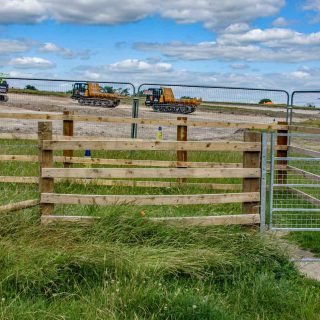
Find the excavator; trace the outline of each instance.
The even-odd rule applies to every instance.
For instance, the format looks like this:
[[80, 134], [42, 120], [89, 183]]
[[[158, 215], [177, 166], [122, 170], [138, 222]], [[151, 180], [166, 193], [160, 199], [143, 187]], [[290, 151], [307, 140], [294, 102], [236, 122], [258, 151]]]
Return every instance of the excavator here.
[[1, 79], [0, 80], [0, 102], [7, 102], [9, 99], [7, 95], [9, 86], [7, 82], [5, 80]]
[[77, 100], [81, 105], [98, 106], [104, 107], [111, 108], [117, 107], [120, 103], [121, 97], [116, 93], [108, 93], [104, 92], [102, 88], [100, 87], [99, 83], [87, 82], [78, 82], [73, 85], [72, 95], [71, 98]]
[[174, 113], [187, 114], [191, 113], [195, 111], [197, 106], [201, 104], [202, 99], [193, 98], [183, 99], [175, 99], [172, 89], [164, 87], [158, 88], [150, 88], [142, 92], [146, 95], [145, 106], [152, 107], [154, 111], [159, 112], [165, 112]]

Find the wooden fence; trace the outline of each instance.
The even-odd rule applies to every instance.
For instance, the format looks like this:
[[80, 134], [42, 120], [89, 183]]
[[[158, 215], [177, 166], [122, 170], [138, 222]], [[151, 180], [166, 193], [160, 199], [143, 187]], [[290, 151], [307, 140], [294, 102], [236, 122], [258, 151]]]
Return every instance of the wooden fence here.
[[[140, 206], [161, 205], [184, 205], [230, 203], [243, 203], [243, 214], [220, 217], [176, 218], [179, 220], [183, 219], [188, 223], [213, 224], [254, 224], [259, 222], [259, 209], [260, 195], [259, 190], [260, 168], [260, 155], [261, 145], [259, 133], [247, 133], [244, 142], [220, 141], [161, 141], [129, 139], [103, 139], [98, 140], [84, 139], [57, 139], [52, 136], [52, 122], [39, 122], [39, 137], [41, 174], [40, 179], [40, 208], [42, 221], [46, 223], [59, 220], [76, 221], [82, 220], [87, 221], [90, 217], [57, 216], [53, 214], [55, 204], [99, 205], [103, 206], [127, 204]], [[177, 184], [185, 183], [185, 179], [192, 178], [200, 179], [217, 178], [243, 178], [243, 192], [235, 193], [208, 194], [172, 195], [96, 195], [62, 194], [54, 193], [54, 187], [55, 179], [74, 179], [82, 181], [90, 179], [102, 181], [106, 179], [146, 179], [152, 178], [156, 179], [173, 178], [178, 179]], [[66, 150], [70, 152], [87, 149], [94, 150], [121, 150], [130, 151], [134, 150], [163, 151], [176, 151], [179, 159], [181, 156], [180, 152], [184, 152], [184, 160], [188, 151], [196, 151], [207, 152], [212, 151], [235, 152], [244, 152], [244, 164], [228, 164], [189, 162], [182, 161], [170, 162], [151, 160], [130, 160], [130, 165], [151, 164], [151, 167], [141, 168], [73, 168], [69, 167], [55, 168], [53, 152], [57, 150]], [[169, 182], [157, 181], [143, 181], [148, 185], [158, 186]], [[137, 185], [138, 181], [131, 181], [132, 185]], [[176, 131], [181, 135], [181, 128]], [[192, 183], [197, 186], [203, 183]], [[115, 159], [115, 163], [119, 164], [119, 160]], [[129, 184], [131, 180], [124, 180]]]
[[[295, 131], [313, 133], [320, 133], [320, 128], [308, 128], [300, 126], [289, 126], [285, 123], [271, 124], [234, 123], [201, 121], [193, 121], [180, 117], [175, 120], [105, 117], [75, 115], [69, 112], [62, 114], [34, 114], [0, 113], [0, 119], [47, 120], [63, 120], [63, 130], [62, 135], [53, 135], [49, 122], [41, 125], [46, 127], [39, 131], [41, 152], [40, 162], [42, 170], [41, 177], [0, 176], [0, 183], [29, 183], [36, 184], [40, 183], [40, 188], [44, 188], [41, 193], [41, 211], [44, 221], [67, 220], [86, 220], [90, 218], [78, 217], [62, 217], [52, 216], [52, 209], [47, 212], [44, 208], [53, 208], [55, 203], [74, 203], [110, 205], [116, 203], [134, 203], [138, 205], [149, 205], [194, 204], [239, 202], [243, 203], [243, 214], [234, 216], [190, 218], [176, 218], [187, 223], [215, 224], [238, 223], [250, 224], [259, 222], [259, 187], [260, 171], [259, 167], [260, 149], [260, 134], [249, 132], [245, 132], [245, 142], [219, 141], [186, 141], [188, 127], [228, 128], [264, 130], [282, 132]], [[197, 186], [210, 189], [232, 191], [242, 191], [242, 193], [211, 194], [180, 196], [102, 196], [58, 195], [50, 191], [53, 187], [53, 182], [58, 183], [69, 179], [78, 184], [93, 184], [107, 186], [155, 187], [173, 187], [181, 185]], [[114, 139], [104, 140], [94, 137], [75, 137], [73, 131], [74, 121], [109, 122], [124, 124], [146, 124], [170, 126], [177, 126], [177, 141], [158, 141], [135, 139]], [[87, 149], [96, 150], [148, 150], [177, 151], [177, 161], [134, 160], [130, 159], [111, 159], [74, 157], [74, 151]], [[199, 151], [206, 152], [210, 151], [243, 152], [243, 163], [188, 162], [188, 151]], [[227, 178], [230, 177], [243, 178], [243, 184], [210, 183], [204, 182], [200, 183], [188, 182], [187, 178]], [[39, 163], [39, 157], [35, 155], [10, 155], [0, 155], [0, 161], [15, 161]], [[130, 168], [120, 168], [78, 169], [72, 168], [72, 164], [92, 164], [118, 166], [125, 166]], [[39, 136], [33, 134], [29, 135], [4, 133], [0, 135], [0, 139], [10, 139], [37, 140]], [[2, 212], [39, 203], [34, 199], [29, 201], [11, 205], [3, 206]], [[278, 154], [287, 154], [288, 148], [287, 141], [279, 141], [276, 147]], [[176, 178], [178, 181], [141, 181], [132, 179], [147, 178]], [[63, 169], [53, 169], [53, 162], [59, 162], [65, 164]], [[63, 156], [53, 156], [53, 150], [63, 150]], [[309, 152], [301, 147], [298, 151]], [[141, 166], [149, 168], [134, 168]], [[282, 164], [285, 169], [287, 164]]]

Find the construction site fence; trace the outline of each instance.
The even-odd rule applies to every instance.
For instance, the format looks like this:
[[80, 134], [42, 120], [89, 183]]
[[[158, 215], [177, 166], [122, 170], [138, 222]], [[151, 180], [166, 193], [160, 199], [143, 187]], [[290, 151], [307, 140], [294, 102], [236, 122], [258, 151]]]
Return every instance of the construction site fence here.
[[[154, 87], [167, 87], [172, 89], [174, 96], [178, 99], [182, 98], [197, 97], [201, 98], [202, 102], [199, 108], [202, 112], [182, 116], [195, 117], [199, 120], [229, 122], [255, 122], [272, 124], [278, 121], [289, 121], [290, 94], [285, 90], [273, 89], [200, 85], [191, 85], [160, 83], [144, 83], [136, 86], [131, 82], [119, 82], [103, 80], [90, 81], [97, 83], [107, 92], [118, 92], [122, 97], [121, 102], [122, 108], [97, 109], [82, 106], [70, 99], [73, 85], [77, 82], [90, 82], [89, 80], [69, 79], [45, 79], [6, 77], [9, 87], [9, 100], [6, 104], [10, 107], [25, 108], [36, 111], [62, 112], [66, 109], [89, 114], [138, 118], [169, 119], [175, 118], [177, 114], [169, 113], [152, 112], [152, 108], [145, 107], [145, 99], [144, 90]], [[158, 128], [154, 126], [135, 123], [130, 126], [120, 125], [115, 128], [102, 125], [98, 127], [93, 124], [87, 124], [85, 133], [83, 127], [75, 128], [75, 132], [80, 130], [82, 135], [87, 135], [91, 132], [96, 135], [109, 136], [113, 134], [123, 138], [150, 138]], [[194, 133], [190, 129], [190, 134], [198, 140], [223, 139], [234, 139], [234, 132], [226, 129], [222, 131], [214, 131], [204, 128]], [[7, 128], [2, 128], [2, 132], [13, 133], [15, 129], [6, 124]], [[174, 133], [168, 128], [162, 128], [171, 139]], [[253, 116], [261, 113], [261, 117]], [[36, 128], [34, 128], [33, 134], [36, 134]], [[238, 140], [243, 138], [239, 135]], [[53, 128], [57, 131], [61, 129]]]
[[[99, 110], [99, 115], [122, 116], [136, 118], [140, 117], [149, 118], [169, 119], [175, 117], [174, 113], [151, 112], [152, 108], [146, 108], [144, 90], [151, 88], [167, 87], [172, 89], [174, 95], [177, 99], [197, 97], [203, 99], [199, 108], [201, 114], [191, 114], [186, 116], [194, 116], [211, 121], [248, 121], [263, 123], [270, 123], [280, 121], [284, 121], [292, 124], [307, 119], [320, 119], [319, 105], [320, 101], [320, 90], [313, 90], [309, 91], [297, 90], [293, 91], [291, 95], [286, 90], [278, 89], [255, 88], [184, 84], [156, 83], [149, 83], [135, 84], [129, 81], [94, 80], [90, 82], [98, 83], [107, 92], [117, 92], [121, 97], [122, 110], [116, 109]], [[13, 77], [4, 77], [9, 85], [9, 101], [5, 103], [10, 107], [25, 108], [36, 111], [61, 112], [68, 108], [92, 114], [98, 111], [94, 109], [90, 110], [87, 106], [82, 106], [70, 99], [74, 82], [87, 83], [91, 80], [70, 79], [29, 78]], [[130, 128], [122, 126], [116, 129], [118, 137], [144, 138], [147, 132], [156, 129], [149, 126], [139, 126], [139, 124], [132, 124]], [[220, 137], [213, 136], [207, 129], [203, 129], [201, 133], [197, 132], [198, 139], [231, 138], [231, 133], [227, 131], [222, 132]], [[100, 131], [92, 125], [88, 127], [88, 131]], [[11, 128], [7, 128], [7, 133], [12, 132]], [[108, 128], [102, 127], [101, 132]], [[256, 119], [259, 114], [263, 116]]]

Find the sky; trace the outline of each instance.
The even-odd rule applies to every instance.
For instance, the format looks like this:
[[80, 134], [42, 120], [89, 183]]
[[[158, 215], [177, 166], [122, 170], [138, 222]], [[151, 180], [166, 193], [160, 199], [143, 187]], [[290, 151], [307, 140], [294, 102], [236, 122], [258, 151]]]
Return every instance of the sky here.
[[186, 84], [284, 89], [289, 91], [298, 90], [320, 90], [320, 0], [174, 0], [124, 0], [120, 1], [102, 0], [67, 0], [7, 0], [0, 6], [0, 71], [13, 77], [39, 77], [65, 79], [78, 79], [104, 81], [124, 81], [136, 84], [147, 82]]

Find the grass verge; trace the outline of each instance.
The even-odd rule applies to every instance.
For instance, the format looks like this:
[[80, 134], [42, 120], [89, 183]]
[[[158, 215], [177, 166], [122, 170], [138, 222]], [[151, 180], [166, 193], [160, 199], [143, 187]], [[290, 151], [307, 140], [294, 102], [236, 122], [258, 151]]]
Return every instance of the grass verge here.
[[318, 319], [320, 308], [320, 287], [318, 283], [305, 280], [299, 276], [293, 266], [275, 243], [255, 232], [237, 227], [213, 228], [180, 227], [154, 223], [136, 216], [130, 216], [120, 210], [87, 227], [78, 227], [74, 225], [39, 226], [36, 208], [2, 216], [0, 226], [0, 319], [7, 319], [280, 319]]

